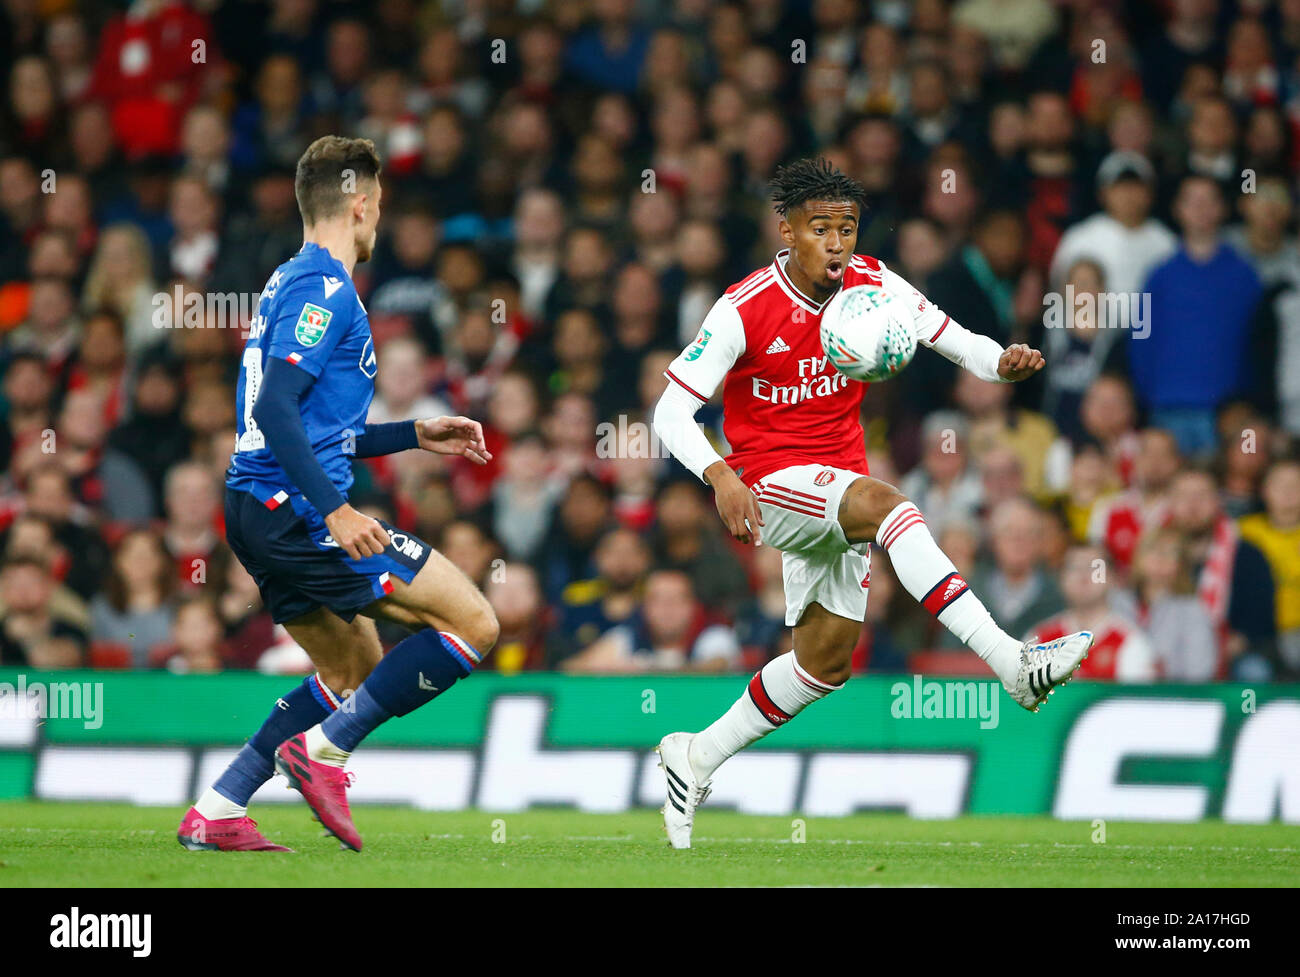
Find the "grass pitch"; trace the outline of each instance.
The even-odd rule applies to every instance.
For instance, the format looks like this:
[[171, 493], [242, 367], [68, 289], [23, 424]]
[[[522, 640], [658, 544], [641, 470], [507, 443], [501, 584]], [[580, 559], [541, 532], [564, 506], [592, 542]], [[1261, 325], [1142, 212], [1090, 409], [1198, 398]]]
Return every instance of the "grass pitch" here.
[[187, 852], [176, 843], [175, 832], [182, 811], [111, 804], [0, 802], [0, 887], [303, 886], [1026, 886], [1295, 886], [1300, 879], [1300, 827], [1278, 825], [1246, 826], [1209, 822], [1187, 825], [1107, 823], [1105, 842], [1095, 843], [1092, 824], [1036, 818], [969, 817], [948, 821], [921, 821], [885, 814], [805, 821], [702, 810], [696, 825], [696, 849], [678, 852], [667, 849], [657, 811], [599, 815], [553, 810], [497, 815], [485, 812], [440, 813], [360, 806], [354, 815], [367, 847], [359, 854], [339, 850], [336, 840], [323, 836], [303, 805], [265, 807], [254, 812], [268, 838], [296, 849], [293, 855]]

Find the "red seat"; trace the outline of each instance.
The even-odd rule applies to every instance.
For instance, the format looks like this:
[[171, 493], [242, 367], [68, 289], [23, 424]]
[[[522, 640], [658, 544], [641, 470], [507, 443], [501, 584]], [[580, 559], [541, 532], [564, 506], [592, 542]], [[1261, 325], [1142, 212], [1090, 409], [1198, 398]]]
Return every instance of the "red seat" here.
[[101, 669], [129, 669], [132, 664], [131, 648], [123, 643], [100, 641], [91, 642], [89, 650], [89, 663], [92, 668]]

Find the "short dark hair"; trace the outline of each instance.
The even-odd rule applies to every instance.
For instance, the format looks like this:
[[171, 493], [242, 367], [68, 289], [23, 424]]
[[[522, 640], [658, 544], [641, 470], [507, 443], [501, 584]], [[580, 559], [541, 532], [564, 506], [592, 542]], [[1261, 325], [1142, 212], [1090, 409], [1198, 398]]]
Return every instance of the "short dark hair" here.
[[334, 216], [345, 207], [347, 194], [343, 190], [345, 178], [350, 175], [354, 180], [374, 180], [383, 168], [372, 139], [348, 138], [330, 135], [318, 138], [306, 150], [297, 163], [295, 179], [295, 194], [304, 222], [310, 225], [322, 219]]
[[866, 209], [867, 192], [861, 184], [838, 169], [822, 156], [796, 161], [778, 169], [771, 180], [770, 192], [775, 211], [783, 217], [809, 201], [850, 202], [858, 205], [860, 213]]

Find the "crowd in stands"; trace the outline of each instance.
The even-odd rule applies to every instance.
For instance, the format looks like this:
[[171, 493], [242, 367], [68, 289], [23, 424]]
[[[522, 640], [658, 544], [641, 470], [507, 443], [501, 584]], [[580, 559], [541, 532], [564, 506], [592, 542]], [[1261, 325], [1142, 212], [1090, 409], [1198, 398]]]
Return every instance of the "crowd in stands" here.
[[[1008, 632], [1045, 639], [1088, 626], [1098, 637], [1082, 676], [1119, 682], [1300, 679], [1300, 268], [1295, 209], [1300, 169], [1300, 3], [1289, 0], [874, 0], [433, 0], [132, 3], [8, 3], [0, 13], [0, 62], [8, 66], [0, 139], [0, 664], [36, 667], [305, 670], [305, 656], [263, 610], [256, 586], [223, 541], [222, 492], [235, 432], [235, 381], [250, 303], [272, 270], [301, 246], [293, 165], [311, 140], [329, 132], [373, 138], [384, 160], [384, 214], [375, 258], [356, 269], [380, 361], [371, 422], [459, 412], [482, 420], [495, 459], [487, 468], [418, 451], [357, 463], [352, 502], [426, 539], [483, 587], [502, 623], [489, 668], [585, 672], [749, 670], [789, 648], [779, 552], [730, 540], [704, 487], [647, 434], [664, 371], [721, 293], [781, 248], [765, 184], [783, 161], [820, 153], [861, 182], [870, 195], [856, 250], [879, 257], [968, 329], [1043, 349], [1047, 370], [1023, 385], [987, 384], [924, 349], [902, 375], [867, 390], [862, 413], [871, 471], [915, 500], [944, 549]], [[982, 670], [899, 586], [877, 548], [855, 671]], [[721, 409], [715, 400], [698, 417], [721, 449]]]

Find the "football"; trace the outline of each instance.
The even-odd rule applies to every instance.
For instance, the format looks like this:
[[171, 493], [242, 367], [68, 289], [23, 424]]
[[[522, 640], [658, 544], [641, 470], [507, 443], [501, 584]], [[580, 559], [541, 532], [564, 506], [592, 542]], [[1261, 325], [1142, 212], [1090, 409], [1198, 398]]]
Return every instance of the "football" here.
[[858, 285], [842, 289], [832, 299], [823, 314], [820, 326], [821, 345], [832, 366], [850, 379], [866, 382], [877, 382], [888, 379], [906, 367], [913, 357], [917, 344], [914, 324], [910, 310], [900, 297], [880, 287], [869, 285]]

